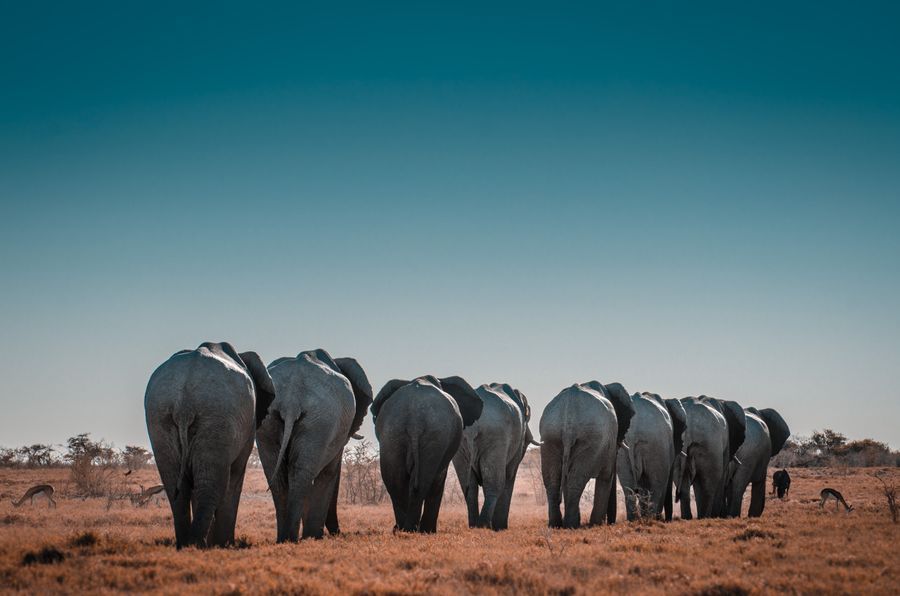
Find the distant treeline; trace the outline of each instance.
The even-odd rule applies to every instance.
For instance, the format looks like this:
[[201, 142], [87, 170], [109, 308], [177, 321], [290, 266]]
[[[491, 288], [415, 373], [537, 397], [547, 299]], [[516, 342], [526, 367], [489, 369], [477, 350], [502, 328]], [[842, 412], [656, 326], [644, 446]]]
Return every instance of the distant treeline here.
[[[14, 448], [0, 448], [0, 468], [30, 468], [74, 466], [122, 467], [135, 470], [150, 465], [153, 459], [152, 453], [140, 446], [129, 445], [122, 449], [117, 449], [105, 441], [93, 441], [88, 432], [69, 438], [65, 446], [35, 444]], [[791, 437], [782, 450], [770, 463], [777, 467], [812, 467], [845, 466], [853, 467], [894, 466], [900, 467], [900, 452], [891, 450], [887, 444], [871, 439], [849, 440], [842, 433], [829, 429], [816, 431], [809, 437]], [[259, 459], [255, 448], [248, 463], [252, 467], [259, 467]], [[356, 449], [354, 462], [362, 457]], [[366, 442], [362, 450], [372, 450]]]
[[858, 467], [869, 467], [900, 466], [900, 452], [891, 450], [887, 444], [872, 439], [848, 440], [845, 435], [831, 429], [827, 429], [820, 431], [816, 431], [809, 437], [791, 437], [780, 453], [773, 458], [771, 465], [778, 467], [831, 467], [835, 466]]
[[57, 446], [45, 444], [33, 444], [15, 448], [0, 448], [0, 468], [33, 468], [87, 465], [105, 467], [125, 467], [131, 469], [138, 469], [148, 465], [152, 459], [152, 453], [143, 447], [130, 445], [121, 450], [104, 441], [94, 441], [87, 432], [68, 439], [65, 446]]

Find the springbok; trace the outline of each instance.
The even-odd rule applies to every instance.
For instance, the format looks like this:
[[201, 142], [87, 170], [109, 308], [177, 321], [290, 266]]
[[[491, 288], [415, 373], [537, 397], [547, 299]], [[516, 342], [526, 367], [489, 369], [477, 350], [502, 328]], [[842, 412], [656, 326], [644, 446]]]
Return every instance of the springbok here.
[[22, 505], [26, 499], [30, 499], [31, 504], [33, 505], [35, 496], [42, 494], [48, 499], [48, 508], [51, 506], [55, 508], [57, 504], [53, 497], [55, 490], [53, 486], [49, 484], [41, 484], [30, 487], [18, 501], [14, 501], [12, 502], [15, 507], [18, 507]]
[[846, 501], [840, 492], [831, 488], [825, 488], [820, 493], [821, 500], [819, 505], [822, 509], [828, 499], [835, 499], [835, 510], [839, 510], [839, 504], [843, 505], [847, 513], [851, 512], [853, 510], [853, 506], [848, 505]]
[[160, 484], [159, 485], [155, 485], [145, 489], [143, 485], [140, 485], [141, 491], [139, 494], [130, 496], [132, 503], [136, 506], [144, 506], [149, 503], [150, 499], [154, 496], [164, 491], [164, 486]]

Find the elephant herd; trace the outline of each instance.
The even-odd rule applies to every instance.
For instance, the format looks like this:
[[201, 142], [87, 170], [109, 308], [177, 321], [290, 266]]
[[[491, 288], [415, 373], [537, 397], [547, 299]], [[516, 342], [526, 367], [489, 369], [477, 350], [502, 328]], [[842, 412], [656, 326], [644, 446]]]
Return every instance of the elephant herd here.
[[[255, 441], [275, 507], [278, 542], [340, 533], [337, 506], [344, 446], [356, 435], [367, 412], [372, 413], [380, 454], [380, 472], [393, 506], [396, 530], [435, 533], [448, 469], [452, 461], [465, 499], [470, 527], [506, 529], [517, 470], [530, 444], [539, 445], [550, 527], [576, 528], [581, 525], [580, 500], [589, 480], [596, 481], [590, 524], [616, 522], [616, 478], [624, 488], [628, 520], [646, 516], [672, 518], [673, 500], [680, 501], [682, 518], [691, 518], [690, 491], [694, 491], [698, 517], [739, 516], [744, 490], [752, 484], [750, 516], [763, 513], [768, 460], [782, 448], [791, 431], [776, 410], [748, 408], [706, 396], [666, 400], [652, 393], [629, 394], [621, 384], [592, 381], [565, 388], [546, 407], [539, 422], [542, 442], [536, 443], [529, 427], [532, 412], [525, 395], [507, 384], [486, 384], [474, 389], [461, 377], [438, 378], [428, 375], [410, 380], [390, 380], [375, 397], [364, 370], [353, 358], [333, 358], [321, 348], [273, 361], [267, 368], [255, 352], [238, 353], [229, 343], [203, 343], [196, 349], [177, 352], [152, 373], [145, 395], [145, 410], [150, 442], [172, 511], [177, 547], [233, 544], [236, 518], [247, 461]], [[479, 509], [479, 488], [484, 497]]]

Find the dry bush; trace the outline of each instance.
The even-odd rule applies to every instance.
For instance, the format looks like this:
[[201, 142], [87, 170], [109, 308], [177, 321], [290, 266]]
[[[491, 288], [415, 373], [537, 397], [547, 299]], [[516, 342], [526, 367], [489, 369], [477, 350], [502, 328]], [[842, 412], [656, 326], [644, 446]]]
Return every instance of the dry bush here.
[[[8, 519], [0, 530], [0, 591], [24, 593], [232, 593], [511, 594], [629, 593], [650, 594], [824, 593], [896, 593], [900, 580], [900, 561], [896, 556], [896, 527], [886, 523], [881, 482], [868, 470], [815, 469], [791, 469], [792, 485], [789, 500], [769, 499], [762, 518], [695, 520], [690, 522], [638, 524], [624, 522], [576, 530], [546, 530], [546, 508], [535, 504], [528, 475], [521, 473], [510, 516], [510, 529], [503, 532], [468, 529], [465, 506], [443, 506], [436, 535], [392, 534], [393, 514], [388, 500], [377, 506], [340, 505], [342, 535], [276, 546], [274, 508], [261, 470], [248, 469], [237, 526], [241, 549], [175, 550], [169, 508], [118, 508], [107, 511], [101, 499], [78, 500], [61, 496], [58, 509], [22, 507], [13, 512], [8, 502], [0, 504], [0, 520]], [[59, 486], [68, 474], [67, 469], [28, 470], [0, 470], [0, 495], [19, 494], [28, 486], [44, 481]], [[822, 516], [815, 499], [821, 487], [837, 485], [858, 510], [853, 516]], [[22, 564], [24, 556], [32, 552], [37, 563], [42, 549], [50, 545], [66, 557], [62, 564]], [[154, 470], [138, 470], [128, 479], [148, 486], [159, 482]], [[900, 480], [900, 471], [889, 469], [882, 473], [887, 484]]]
[[378, 457], [366, 439], [348, 445], [344, 452], [341, 473], [340, 490], [339, 499], [341, 503], [353, 505], [375, 505], [380, 503], [385, 499], [386, 489], [381, 478]]
[[882, 491], [887, 501], [889, 510], [893, 523], [898, 523], [898, 518], [900, 518], [900, 506], [897, 502], [896, 487], [893, 480], [889, 485], [881, 473], [877, 473], [872, 475], [882, 483]]
[[519, 476], [526, 475], [533, 495], [535, 504], [543, 506], [547, 505], [547, 497], [541, 472], [540, 457], [540, 450], [534, 449], [526, 452], [525, 456], [522, 461], [519, 468]]

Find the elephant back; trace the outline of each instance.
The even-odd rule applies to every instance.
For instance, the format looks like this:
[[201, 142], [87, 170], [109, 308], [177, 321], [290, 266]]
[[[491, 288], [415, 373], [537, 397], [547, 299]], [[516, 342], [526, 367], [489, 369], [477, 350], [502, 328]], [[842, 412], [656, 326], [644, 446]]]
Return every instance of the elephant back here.
[[593, 380], [580, 385], [598, 393], [609, 401], [612, 405], [616, 414], [617, 420], [617, 444], [622, 444], [629, 428], [631, 420], [634, 415], [634, 407], [631, 397], [623, 386], [619, 383], [612, 383], [605, 385]]
[[376, 396], [371, 404], [370, 409], [373, 417], [373, 421], [376, 420], [382, 408], [387, 400], [400, 388], [411, 383], [413, 381], [398, 379], [392, 379], [385, 384]]
[[733, 458], [744, 441], [746, 436], [746, 416], [742, 407], [737, 402], [722, 400], [701, 395], [700, 400], [704, 401], [709, 404], [721, 414], [722, 414], [726, 421], [728, 431], [729, 445], [729, 458]]
[[526, 422], [530, 421], [531, 411], [527, 399], [521, 392], [510, 385], [506, 383], [493, 383], [482, 386], [488, 390], [497, 393], [501, 393], [505, 395], [515, 403], [520, 409]]

